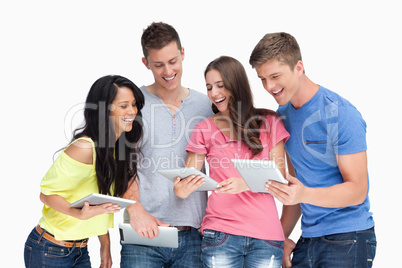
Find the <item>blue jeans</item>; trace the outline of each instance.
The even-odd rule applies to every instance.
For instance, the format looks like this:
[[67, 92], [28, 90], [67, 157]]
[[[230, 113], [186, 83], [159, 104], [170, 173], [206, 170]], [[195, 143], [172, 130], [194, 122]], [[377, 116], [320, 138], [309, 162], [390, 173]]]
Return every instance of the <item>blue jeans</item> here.
[[371, 267], [376, 253], [376, 239], [374, 227], [367, 230], [361, 231], [337, 234], [313, 238], [300, 238], [293, 253], [293, 268], [301, 267], [306, 268], [304, 267], [346, 268]]
[[87, 247], [79, 248], [81, 247], [72, 247], [72, 248], [60, 246], [49, 241], [43, 238], [43, 233], [39, 234], [34, 228], [26, 240], [24, 254], [25, 267], [30, 267], [35, 268], [44, 267], [71, 268], [69, 267], [84, 268], [91, 268], [91, 265]]
[[201, 254], [201, 243], [202, 237], [199, 231], [195, 227], [188, 231], [179, 231], [178, 242], [178, 248], [155, 247], [130, 244], [122, 244], [121, 255], [121, 263], [120, 267], [123, 268], [139, 267], [143, 268], [147, 267], [152, 268], [183, 267], [181, 268], [196, 267], [202, 268], [202, 263], [200, 258]]
[[222, 267], [233, 268], [237, 267], [241, 268], [246, 267], [254, 267], [252, 268], [265, 267], [280, 268], [282, 262], [284, 243], [283, 241], [277, 241], [265, 240], [242, 236], [233, 235], [222, 232], [211, 230], [204, 230], [203, 234], [202, 249], [202, 257], [201, 257], [205, 267]]

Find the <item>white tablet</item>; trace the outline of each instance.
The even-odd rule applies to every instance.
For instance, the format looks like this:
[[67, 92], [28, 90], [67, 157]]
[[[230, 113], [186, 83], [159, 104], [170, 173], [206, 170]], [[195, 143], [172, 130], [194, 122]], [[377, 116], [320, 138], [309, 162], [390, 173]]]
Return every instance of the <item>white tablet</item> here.
[[178, 229], [174, 227], [163, 227], [159, 226], [159, 235], [152, 239], [147, 238], [139, 236], [137, 232], [134, 231], [129, 223], [119, 223], [119, 227], [121, 242], [123, 244], [136, 244], [141, 245], [161, 247], [178, 248]]
[[267, 193], [267, 190], [265, 188], [265, 184], [270, 180], [276, 181], [282, 183], [287, 184], [288, 182], [283, 176], [279, 169], [274, 161], [270, 160], [261, 160], [239, 159], [230, 159], [242, 177], [245, 181], [252, 192], [256, 192]]
[[192, 167], [185, 167], [183, 168], [172, 169], [158, 170], [157, 172], [164, 176], [173, 182], [174, 182], [175, 178], [178, 177], [184, 178], [191, 175], [200, 175], [205, 178], [205, 183], [199, 187], [196, 191], [214, 191], [217, 187], [217, 182], [202, 172]]
[[93, 193], [69, 205], [72, 207], [77, 208], [82, 208], [84, 205], [86, 200], [87, 201], [92, 205], [99, 205], [105, 203], [111, 203], [119, 205], [122, 208], [124, 208], [131, 205], [135, 203], [137, 201], [122, 198], [105, 195], [97, 193]]

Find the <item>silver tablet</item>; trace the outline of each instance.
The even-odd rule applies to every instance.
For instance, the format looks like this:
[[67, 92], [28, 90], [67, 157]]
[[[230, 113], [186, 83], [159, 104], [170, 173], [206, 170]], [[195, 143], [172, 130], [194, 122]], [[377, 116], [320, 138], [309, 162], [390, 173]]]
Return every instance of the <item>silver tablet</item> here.
[[218, 183], [214, 180], [202, 172], [192, 167], [186, 167], [182, 168], [172, 169], [158, 170], [157, 172], [164, 176], [173, 182], [174, 181], [176, 177], [181, 177], [182, 179], [188, 176], [193, 175], [200, 175], [205, 178], [205, 183], [199, 187], [196, 191], [212, 191], [216, 190], [217, 186]]
[[265, 184], [270, 180], [276, 181], [282, 183], [287, 184], [288, 182], [283, 176], [279, 169], [274, 161], [270, 160], [261, 160], [239, 159], [230, 159], [252, 192], [256, 192], [267, 193], [267, 190], [265, 188]]
[[82, 208], [84, 205], [85, 201], [87, 201], [92, 205], [99, 205], [105, 203], [111, 203], [119, 205], [122, 208], [124, 208], [131, 205], [135, 203], [137, 201], [122, 198], [105, 195], [97, 193], [93, 193], [69, 205], [72, 207], [77, 208]]
[[137, 232], [134, 231], [129, 223], [119, 223], [119, 227], [121, 242], [123, 244], [136, 244], [141, 245], [161, 247], [178, 248], [178, 229], [174, 227], [163, 227], [159, 226], [159, 235], [152, 239], [147, 238], [139, 236]]

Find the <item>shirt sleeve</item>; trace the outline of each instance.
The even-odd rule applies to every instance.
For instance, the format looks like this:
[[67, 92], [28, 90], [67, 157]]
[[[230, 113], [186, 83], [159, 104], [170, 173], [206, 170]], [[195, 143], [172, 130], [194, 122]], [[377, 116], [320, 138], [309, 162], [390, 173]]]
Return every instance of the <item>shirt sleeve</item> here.
[[282, 140], [286, 143], [290, 136], [290, 135], [287, 131], [280, 117], [278, 117], [270, 115], [266, 117], [266, 122], [267, 128], [269, 131], [270, 136], [269, 134], [271, 148], [272, 148]]
[[46, 195], [51, 195], [56, 194], [68, 199], [82, 181], [80, 181], [92, 176], [94, 171], [92, 165], [87, 165], [79, 162], [71, 158], [66, 154], [62, 152], [51, 166], [46, 174], [43, 178], [40, 185], [41, 187], [41, 192]]
[[192, 152], [202, 154], [207, 154], [208, 150], [207, 151], [207, 146], [204, 133], [208, 133], [208, 129], [200, 123], [194, 127], [194, 128], [189, 142], [186, 148], [187, 153], [188, 152]]
[[326, 124], [330, 127], [329, 131], [332, 142], [334, 149], [335, 154], [343, 155], [347, 154], [351, 154], [361, 152], [367, 150], [366, 135], [366, 123], [362, 117], [359, 111], [353, 106], [348, 105], [344, 105], [339, 107], [337, 121], [331, 124]]

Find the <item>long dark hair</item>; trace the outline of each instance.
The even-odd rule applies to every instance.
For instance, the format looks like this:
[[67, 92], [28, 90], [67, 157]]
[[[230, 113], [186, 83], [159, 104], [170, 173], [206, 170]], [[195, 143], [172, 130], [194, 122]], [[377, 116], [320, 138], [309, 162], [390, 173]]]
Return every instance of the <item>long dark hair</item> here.
[[[228, 107], [229, 111], [229, 117], [234, 126], [233, 130], [236, 137], [238, 136], [247, 145], [254, 156], [262, 152], [263, 148], [261, 143], [259, 130], [263, 121], [261, 115], [270, 115], [278, 116], [276, 112], [266, 109], [258, 109], [254, 107], [252, 94], [246, 72], [242, 64], [237, 60], [231, 57], [225, 56], [221, 56], [208, 64], [204, 73], [204, 78], [210, 70], [216, 70], [220, 72], [225, 89], [229, 91], [231, 95], [229, 99], [229, 103]], [[212, 104], [213, 113], [218, 113], [219, 111], [216, 106]]]
[[[84, 115], [85, 122], [84, 126], [75, 130], [72, 141], [84, 136], [87, 136], [95, 142], [96, 160], [95, 164], [99, 193], [117, 196], [123, 195], [126, 191], [132, 178], [137, 179], [137, 143], [142, 136], [143, 132], [142, 117], [141, 110], [144, 105], [144, 97], [141, 91], [133, 82], [126, 78], [118, 75], [108, 75], [98, 79], [91, 87], [86, 100]], [[117, 141], [116, 140], [114, 128], [109, 119], [110, 113], [110, 107], [120, 87], [126, 87], [132, 90], [138, 109], [131, 132], [123, 132]]]

